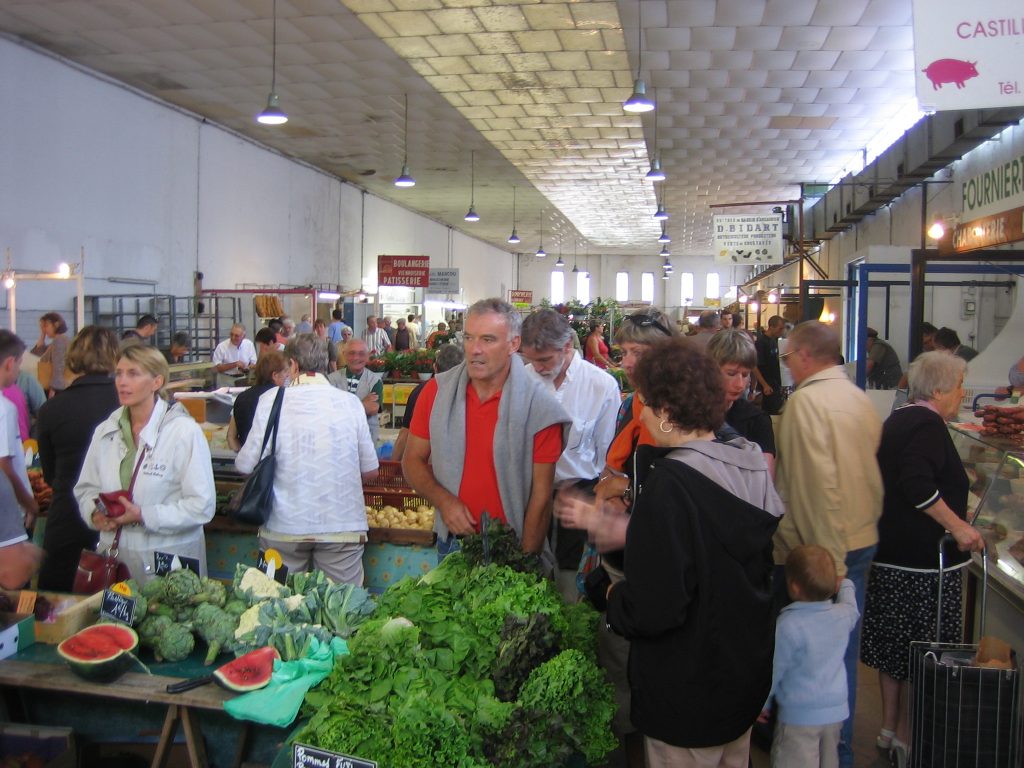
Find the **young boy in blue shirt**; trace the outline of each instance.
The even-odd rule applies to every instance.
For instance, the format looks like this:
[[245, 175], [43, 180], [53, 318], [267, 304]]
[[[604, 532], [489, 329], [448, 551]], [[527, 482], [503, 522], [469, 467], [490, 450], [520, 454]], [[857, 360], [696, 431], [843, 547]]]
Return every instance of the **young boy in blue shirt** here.
[[[838, 766], [838, 747], [841, 725], [849, 714], [844, 656], [850, 634], [859, 616], [852, 581], [842, 580], [837, 600], [833, 602], [837, 581], [836, 566], [830, 553], [818, 545], [802, 545], [792, 550], [785, 564], [786, 587], [793, 602], [781, 611], [777, 622], [772, 685], [769, 702], [774, 695], [778, 711], [770, 763], [777, 768], [807, 767], [832, 768]], [[761, 718], [767, 719], [767, 707]]]

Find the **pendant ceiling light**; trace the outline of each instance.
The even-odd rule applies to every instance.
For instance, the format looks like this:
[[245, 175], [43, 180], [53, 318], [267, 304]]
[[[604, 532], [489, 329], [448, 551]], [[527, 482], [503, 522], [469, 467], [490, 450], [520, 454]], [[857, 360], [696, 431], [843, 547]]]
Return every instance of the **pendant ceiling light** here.
[[281, 109], [279, 98], [276, 92], [276, 28], [277, 24], [276, 9], [276, 0], [273, 0], [272, 50], [272, 83], [266, 107], [256, 118], [257, 122], [266, 125], [279, 125], [288, 122], [288, 115]]
[[564, 267], [565, 263], [562, 257], [561, 253], [559, 253], [558, 257], [555, 263], [556, 268], [557, 267]]
[[403, 163], [400, 175], [394, 181], [395, 186], [404, 188], [413, 187], [416, 183], [415, 179], [411, 176], [408, 164], [408, 97], [405, 93], [404, 106], [404, 122], [403, 145]]
[[663, 266], [668, 266], [667, 256], [671, 256], [666, 244], [662, 249], [659, 254], [661, 256], [667, 260]]
[[671, 242], [671, 239], [667, 233], [666, 222], [662, 221], [661, 233], [658, 239], [658, 243], [666, 244]]
[[646, 85], [641, 76], [642, 46], [642, 0], [638, 0], [638, 36], [637, 59], [637, 74], [632, 95], [623, 104], [624, 111], [635, 113], [649, 112], [655, 108], [655, 103], [646, 96]]
[[577, 242], [574, 237], [574, 265], [572, 269], [572, 274], [578, 274], [579, 272], [577, 265]]
[[664, 201], [664, 184], [662, 184], [662, 189], [661, 200], [659, 201], [657, 210], [653, 215], [654, 218], [661, 221], [667, 220], [670, 217], [665, 208]]
[[654, 116], [653, 158], [650, 169], [646, 175], [646, 179], [653, 182], [659, 182], [666, 180], [666, 174], [663, 169], [661, 164], [660, 153], [658, 146], [658, 111], [656, 110]]
[[475, 199], [475, 151], [471, 151], [471, 199], [469, 208], [463, 219], [468, 222], [476, 222], [480, 220], [480, 216], [476, 212], [474, 207]]
[[513, 215], [512, 230], [507, 242], [511, 244], [519, 244], [521, 241], [516, 230], [516, 187], [513, 185]]
[[544, 250], [543, 245], [543, 231], [544, 211], [542, 207], [542, 211], [540, 221], [540, 229], [539, 246], [536, 252], [536, 258], [545, 258], [547, 254]]

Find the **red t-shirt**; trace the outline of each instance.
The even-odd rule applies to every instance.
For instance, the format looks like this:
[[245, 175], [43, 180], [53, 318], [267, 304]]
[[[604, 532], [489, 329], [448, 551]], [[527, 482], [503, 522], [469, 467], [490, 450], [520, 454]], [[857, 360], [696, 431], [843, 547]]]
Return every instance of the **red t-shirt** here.
[[[477, 526], [484, 510], [492, 517], [507, 523], [500, 496], [493, 452], [493, 438], [498, 418], [500, 392], [482, 403], [475, 389], [471, 384], [467, 387], [466, 406], [466, 445], [464, 467], [458, 497], [467, 506]], [[533, 464], [555, 464], [562, 453], [562, 426], [556, 423], [535, 433], [533, 441]], [[431, 379], [421, 391], [410, 426], [410, 433], [424, 440], [430, 440], [430, 417], [438, 390], [436, 379]], [[444, 457], [434, 456], [433, 461], [443, 461]]]

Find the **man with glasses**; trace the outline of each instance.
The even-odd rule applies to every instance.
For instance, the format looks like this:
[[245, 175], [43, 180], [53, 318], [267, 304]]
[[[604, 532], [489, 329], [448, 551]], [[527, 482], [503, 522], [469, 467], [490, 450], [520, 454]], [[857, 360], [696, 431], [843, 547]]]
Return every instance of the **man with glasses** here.
[[[555, 483], [558, 488], [592, 490], [604, 465], [607, 451], [614, 432], [616, 414], [620, 401], [618, 384], [610, 374], [586, 362], [574, 348], [572, 339], [577, 336], [564, 315], [551, 308], [533, 311], [523, 323], [520, 355], [529, 363], [525, 369], [550, 392], [572, 418], [567, 444], [555, 467]], [[553, 533], [553, 546], [558, 567], [556, 582], [563, 597], [571, 603], [580, 598], [576, 582], [576, 573], [586, 539], [585, 532], [556, 524]]]
[[[821, 545], [831, 553], [836, 565], [838, 579], [849, 578], [854, 585], [858, 611], [863, 614], [866, 575], [878, 542], [877, 522], [882, 512], [882, 483], [876, 455], [881, 440], [882, 422], [867, 395], [850, 381], [840, 361], [839, 337], [829, 326], [814, 320], [797, 325], [789, 335], [784, 359], [796, 386], [783, 412], [778, 436], [777, 489], [787, 509], [774, 537], [775, 585], [780, 600], [786, 595], [783, 566], [789, 553], [801, 544]], [[853, 765], [852, 739], [852, 718], [855, 711], [857, 661], [859, 656], [860, 628], [859, 620], [851, 633], [845, 657], [850, 717], [842, 726], [838, 765], [848, 768]]]
[[499, 299], [484, 299], [471, 306], [467, 312], [464, 339], [465, 362], [427, 382], [418, 399], [402, 464], [403, 472], [414, 488], [439, 510], [440, 520], [435, 521], [440, 556], [457, 547], [455, 537], [479, 531], [483, 514], [512, 527], [519, 537], [524, 552], [541, 555], [545, 549], [550, 520], [550, 504], [556, 465], [563, 448], [563, 429], [571, 420], [552, 395], [528, 374], [516, 355], [521, 343], [522, 316], [509, 304]]

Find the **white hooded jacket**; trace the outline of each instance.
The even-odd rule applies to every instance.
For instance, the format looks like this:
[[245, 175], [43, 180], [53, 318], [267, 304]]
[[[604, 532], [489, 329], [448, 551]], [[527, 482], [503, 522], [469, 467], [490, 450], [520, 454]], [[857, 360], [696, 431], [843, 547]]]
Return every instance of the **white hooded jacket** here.
[[[139, 451], [146, 445], [146, 453], [133, 490], [133, 500], [141, 509], [143, 525], [123, 527], [118, 558], [129, 567], [132, 577], [143, 582], [154, 575], [153, 551], [161, 551], [199, 559], [202, 574], [206, 574], [204, 525], [212, 519], [215, 509], [215, 490], [209, 446], [199, 426], [180, 404], [170, 405], [158, 398], [149, 421], [139, 436]], [[120, 463], [128, 451], [118, 422], [124, 409], [119, 408], [95, 428], [74, 493], [85, 524], [91, 528], [97, 494], [121, 489]], [[103, 532], [97, 549], [104, 552], [113, 540], [113, 533]]]

